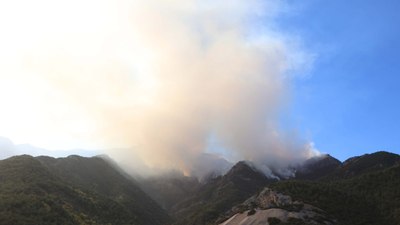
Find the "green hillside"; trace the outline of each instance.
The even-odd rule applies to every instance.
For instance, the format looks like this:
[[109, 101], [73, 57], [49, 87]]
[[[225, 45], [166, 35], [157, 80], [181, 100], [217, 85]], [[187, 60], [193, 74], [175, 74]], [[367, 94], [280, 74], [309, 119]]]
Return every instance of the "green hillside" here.
[[75, 156], [62, 159], [55, 159], [47, 157], [34, 158], [30, 156], [18, 156], [0, 161], [0, 224], [8, 225], [13, 224], [35, 225], [58, 224], [62, 225], [67, 224], [144, 224], [152, 225], [169, 223], [169, 217], [157, 204], [148, 197], [130, 180], [117, 171], [101, 158], [84, 158]]
[[329, 156], [313, 159], [305, 163], [298, 171], [299, 178], [282, 181], [270, 179], [246, 162], [238, 162], [227, 174], [199, 183], [195, 178], [174, 176], [166, 177], [154, 177], [139, 185], [168, 210], [169, 215], [139, 187], [138, 181], [121, 171], [117, 166], [105, 159], [98, 157], [87, 158], [76, 156], [62, 158], [19, 156], [0, 161], [0, 225], [48, 225], [52, 224], [125, 225], [207, 225], [220, 223], [230, 210], [267, 187], [290, 196], [294, 199], [313, 205], [325, 211], [330, 218], [334, 218], [341, 225], [400, 225], [400, 156], [384, 151], [352, 158], [342, 163]]
[[347, 179], [326, 180], [317, 182], [305, 181], [290, 181], [278, 182], [270, 185], [270, 187], [289, 195], [296, 199], [300, 199], [306, 202], [319, 207], [338, 219], [339, 224], [348, 225], [366, 224], [373, 225], [373, 224], [380, 225], [396, 225], [400, 224], [400, 164], [395, 166], [378, 171], [365, 173], [355, 177]]

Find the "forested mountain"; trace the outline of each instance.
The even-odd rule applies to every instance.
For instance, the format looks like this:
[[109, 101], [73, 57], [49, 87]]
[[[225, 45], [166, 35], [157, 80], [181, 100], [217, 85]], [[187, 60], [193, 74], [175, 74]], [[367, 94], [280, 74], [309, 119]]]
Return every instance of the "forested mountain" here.
[[269, 185], [272, 189], [280, 191], [291, 196], [296, 199], [300, 199], [308, 203], [318, 206], [337, 218], [339, 224], [349, 225], [366, 224], [391, 224], [395, 225], [400, 224], [400, 156], [396, 154], [385, 152], [377, 152], [355, 157], [349, 159], [332, 171], [330, 171], [319, 179], [314, 179], [314, 181], [292, 180], [279, 182]]
[[169, 223], [170, 219], [166, 212], [162, 209], [138, 187], [133, 180], [126, 177], [101, 158], [96, 157], [90, 158], [85, 158], [77, 156], [72, 156], [65, 158], [56, 159], [48, 157], [34, 157], [23, 155], [0, 161], [0, 224], [8, 225], [13, 224], [39, 224], [43, 225], [48, 224], [144, 224], [153, 225]]
[[170, 212], [174, 217], [177, 225], [181, 225], [190, 224], [195, 225], [210, 224], [214, 224], [221, 214], [223, 214], [233, 206], [243, 201], [262, 189], [269, 183], [275, 180], [268, 179], [265, 175], [253, 168], [245, 162], [238, 162], [228, 173], [223, 176], [215, 178], [200, 186], [194, 194], [188, 198], [181, 201], [172, 208]]
[[193, 177], [188, 177], [178, 173], [137, 180], [126, 174], [113, 163], [101, 157], [86, 158], [78, 156], [71, 156], [64, 158], [17, 156], [0, 161], [0, 224], [26, 225], [35, 224], [102, 224], [175, 225], [242, 224], [331, 224], [348, 225], [375, 224], [396, 225], [400, 224], [400, 156], [383, 151], [351, 158], [343, 163], [329, 155], [320, 156], [308, 160], [296, 168], [296, 177], [284, 180], [272, 179], [267, 177], [249, 162], [239, 161], [224, 175], [200, 181]]

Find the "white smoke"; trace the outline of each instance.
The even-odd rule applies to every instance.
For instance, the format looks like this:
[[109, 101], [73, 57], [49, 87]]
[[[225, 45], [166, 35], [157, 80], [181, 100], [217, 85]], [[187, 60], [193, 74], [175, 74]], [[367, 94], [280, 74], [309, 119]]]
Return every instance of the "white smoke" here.
[[[1, 79], [18, 83], [23, 89], [22, 93], [30, 98], [30, 104], [13, 110], [29, 110], [31, 106], [35, 108], [24, 122], [32, 124], [27, 130], [44, 140], [45, 134], [62, 135], [67, 133], [77, 140], [84, 142], [93, 142], [105, 147], [132, 147], [115, 149], [106, 153], [118, 161], [128, 162], [139, 159], [146, 167], [160, 170], [173, 168], [192, 173], [200, 168], [199, 161], [206, 152], [219, 151], [207, 145], [211, 133], [225, 149], [224, 157], [232, 161], [245, 159], [261, 163], [285, 163], [302, 157], [310, 151], [306, 141], [278, 129], [278, 119], [281, 108], [286, 102], [288, 74], [308, 66], [310, 57], [299, 49], [294, 40], [277, 29], [276, 20], [285, 7], [281, 0], [111, 0], [54, 1], [40, 0], [34, 4], [19, 0], [31, 6], [33, 11], [22, 11], [32, 16], [31, 21], [19, 21], [14, 28], [19, 26], [18, 40], [14, 41], [9, 50], [0, 54]], [[39, 125], [43, 129], [35, 132], [32, 127]], [[1, 46], [5, 46], [8, 39], [4, 37]], [[40, 11], [43, 6], [49, 7], [44, 11]], [[11, 6], [19, 9], [19, 3]], [[16, 32], [11, 27], [8, 32]], [[5, 14], [10, 18], [16, 15]]]

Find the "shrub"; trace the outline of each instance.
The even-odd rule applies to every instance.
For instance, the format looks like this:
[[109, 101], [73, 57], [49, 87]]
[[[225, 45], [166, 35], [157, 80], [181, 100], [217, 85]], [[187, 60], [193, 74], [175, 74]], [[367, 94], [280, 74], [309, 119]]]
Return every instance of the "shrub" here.
[[268, 218], [268, 221], [269, 225], [279, 225], [281, 222], [281, 220], [275, 217], [272, 217]]
[[256, 211], [255, 209], [251, 209], [247, 214], [248, 216], [253, 215], [257, 212]]

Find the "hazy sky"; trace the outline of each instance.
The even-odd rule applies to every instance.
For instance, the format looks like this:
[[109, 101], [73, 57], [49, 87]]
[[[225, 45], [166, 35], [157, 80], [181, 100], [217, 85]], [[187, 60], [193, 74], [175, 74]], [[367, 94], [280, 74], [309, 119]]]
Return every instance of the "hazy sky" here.
[[[398, 74], [400, 70], [398, 53], [400, 42], [399, 17], [400, 4], [396, 1], [328, 1], [316, 0], [294, 1], [260, 0], [240, 1], [128, 0], [110, 1], [79, 0], [61, 1], [39, 0], [18, 0], [0, 2], [0, 134], [18, 144], [27, 143], [48, 149], [99, 148], [137, 146], [134, 155], [139, 154], [151, 164], [167, 164], [173, 161], [185, 168], [198, 154], [209, 151], [210, 138], [215, 141], [211, 150], [234, 158], [257, 158], [261, 149], [278, 149], [283, 155], [294, 150], [301, 152], [314, 144], [321, 152], [327, 152], [342, 160], [350, 156], [381, 150], [400, 152], [398, 139], [400, 135]], [[275, 150], [262, 150], [267, 154], [275, 154]], [[123, 150], [117, 154], [133, 156]]]

